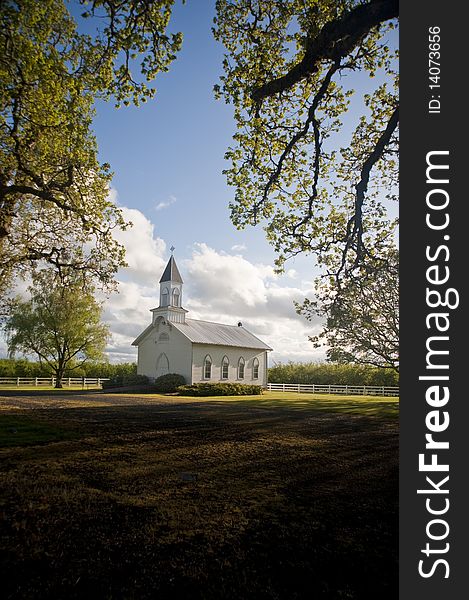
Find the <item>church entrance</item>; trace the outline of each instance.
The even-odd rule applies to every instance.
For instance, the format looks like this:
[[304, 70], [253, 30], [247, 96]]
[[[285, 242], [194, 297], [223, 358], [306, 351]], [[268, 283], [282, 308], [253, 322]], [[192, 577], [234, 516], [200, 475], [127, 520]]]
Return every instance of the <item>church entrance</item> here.
[[156, 376], [157, 378], [168, 373], [169, 373], [169, 361], [167, 356], [165, 353], [161, 353], [163, 354], [160, 354], [157, 360], [156, 367]]

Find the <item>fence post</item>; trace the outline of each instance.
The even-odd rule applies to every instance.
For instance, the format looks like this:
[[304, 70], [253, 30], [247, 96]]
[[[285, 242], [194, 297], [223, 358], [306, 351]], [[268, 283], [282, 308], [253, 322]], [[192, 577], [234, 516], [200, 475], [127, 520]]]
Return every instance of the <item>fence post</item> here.
[[21, 378], [17, 377], [17, 387], [19, 387], [20, 383], [20, 379]]
[[297, 389], [298, 393], [300, 393], [300, 384], [298, 384]]
[[331, 394], [331, 384], [329, 384], [328, 389], [328, 393]]
[[283, 392], [285, 392], [285, 384], [283, 384]]
[[51, 382], [52, 387], [54, 387], [55, 383], [55, 377], [53, 376], [52, 375]]
[[35, 387], [39, 386], [38, 385], [38, 379], [39, 378], [35, 377]]

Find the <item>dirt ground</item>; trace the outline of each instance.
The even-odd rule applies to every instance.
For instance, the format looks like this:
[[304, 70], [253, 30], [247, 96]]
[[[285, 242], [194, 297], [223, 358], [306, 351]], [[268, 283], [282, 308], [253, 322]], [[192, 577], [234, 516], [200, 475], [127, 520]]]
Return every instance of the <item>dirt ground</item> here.
[[397, 463], [398, 459], [397, 402], [382, 399], [307, 398], [293, 394], [271, 394], [258, 398], [208, 400], [171, 397], [136, 397], [94, 393], [35, 396], [20, 394], [0, 397], [0, 534], [3, 599], [40, 599], [161, 600], [348, 599], [397, 599]]

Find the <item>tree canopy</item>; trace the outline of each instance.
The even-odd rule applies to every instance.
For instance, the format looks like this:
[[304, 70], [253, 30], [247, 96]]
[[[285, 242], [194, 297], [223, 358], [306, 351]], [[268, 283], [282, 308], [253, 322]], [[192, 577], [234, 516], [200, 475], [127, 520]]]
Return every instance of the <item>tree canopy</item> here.
[[30, 299], [25, 300], [18, 296], [10, 301], [8, 313], [4, 325], [7, 336], [9, 353], [12, 357], [18, 352], [28, 355], [36, 355], [40, 362], [47, 365], [57, 378], [56, 386], [61, 388], [61, 381], [66, 370], [71, 371], [82, 366], [87, 361], [95, 362], [104, 359], [104, 350], [109, 337], [109, 328], [101, 322], [102, 308], [95, 300], [91, 290], [83, 291], [80, 279], [73, 272], [65, 277], [65, 281], [60, 278], [52, 270], [43, 270], [34, 276], [34, 283], [29, 287]]
[[[165, 35], [174, 0], [151, 2], [139, 0], [81, 0], [75, 7], [83, 4], [81, 17], [72, 18], [62, 0], [8, 0], [0, 4], [0, 198], [0, 283], [3, 292], [15, 276], [29, 271], [42, 261], [52, 264], [58, 271], [71, 268], [86, 273], [106, 286], [111, 284], [118, 268], [124, 265], [124, 249], [111, 237], [115, 228], [126, 228], [121, 212], [109, 198], [110, 166], [98, 161], [96, 140], [91, 129], [95, 99], [115, 99], [117, 105], [144, 102], [155, 93], [148, 85], [158, 72], [167, 70], [181, 44], [181, 34]], [[77, 29], [76, 19], [94, 21], [89, 34]]]
[[[224, 73], [215, 93], [234, 105], [237, 132], [226, 156], [232, 165], [226, 172], [229, 184], [236, 189], [230, 213], [236, 227], [262, 223], [277, 253], [279, 270], [288, 257], [311, 251], [330, 272], [348, 274], [370, 260], [371, 265], [393, 235], [395, 223], [387, 217], [382, 198], [395, 198], [398, 115], [396, 53], [386, 40], [398, 17], [398, 0], [217, 0], [214, 35], [225, 47]], [[3, 281], [43, 259], [56, 266], [86, 270], [107, 284], [124, 261], [124, 249], [111, 238], [113, 229], [126, 227], [119, 210], [109, 199], [110, 166], [98, 162], [96, 141], [90, 127], [96, 98], [115, 99], [117, 105], [144, 102], [155, 93], [148, 84], [159, 72], [168, 70], [182, 44], [182, 33], [166, 33], [175, 0], [76, 0], [73, 18], [60, 0], [12, 0], [1, 3], [0, 114], [0, 251], [3, 265], [0, 272]], [[346, 75], [358, 72], [385, 73], [385, 80], [364, 96], [362, 110], [349, 144], [339, 149], [344, 122], [352, 93]], [[80, 20], [91, 22], [89, 28], [76, 28]]]
[[[397, 178], [397, 139], [398, 117], [396, 53], [386, 42], [398, 16], [398, 2], [394, 0], [258, 0], [218, 0], [215, 35], [225, 46], [224, 74], [215, 92], [234, 105], [237, 128], [233, 145], [226, 154], [231, 166], [226, 171], [228, 183], [236, 189], [231, 206], [232, 222], [239, 227], [264, 223], [268, 238], [278, 253], [277, 265], [281, 269], [285, 260], [299, 253], [308, 252], [316, 255], [320, 264], [337, 275], [347, 275], [367, 263], [375, 264], [382, 248], [388, 246], [396, 224], [386, 216], [382, 197], [394, 198]], [[367, 72], [371, 77], [381, 70], [386, 80], [364, 96], [362, 110], [349, 145], [340, 149], [338, 142], [353, 91], [344, 85], [347, 75], [359, 71]]]
[[[285, 260], [300, 253], [313, 253], [322, 269], [336, 278], [322, 287], [323, 314], [329, 316], [325, 336], [335, 344], [334, 357], [358, 356], [358, 348], [337, 354], [345, 314], [338, 314], [361, 297], [376, 293], [380, 302], [380, 274], [388, 269], [389, 289], [394, 273], [388, 254], [393, 247], [397, 221], [389, 216], [387, 203], [397, 198], [398, 140], [397, 52], [388, 39], [398, 19], [398, 0], [217, 0], [214, 35], [226, 48], [221, 81], [215, 88], [216, 95], [233, 105], [237, 130], [226, 156], [231, 165], [225, 172], [235, 195], [230, 205], [232, 221], [237, 228], [262, 224], [277, 254], [277, 268], [282, 271]], [[0, 285], [7, 288], [15, 275], [27, 273], [46, 262], [54, 266], [60, 276], [74, 270], [110, 287], [117, 269], [125, 264], [124, 248], [113, 239], [113, 231], [127, 227], [120, 210], [109, 198], [110, 165], [98, 161], [96, 140], [91, 129], [95, 99], [114, 99], [117, 106], [142, 103], [155, 94], [149, 83], [174, 60], [182, 42], [182, 33], [166, 33], [175, 0], [75, 0], [72, 17], [62, 0], [6, 0], [0, 6]], [[361, 71], [377, 82], [363, 95], [361, 110], [351, 110], [353, 76]], [[355, 119], [353, 134], [346, 136], [351, 117]]]
[[371, 272], [361, 272], [358, 277], [347, 279], [339, 284], [335, 277], [319, 281], [317, 287], [317, 297], [313, 300], [306, 299], [302, 305], [297, 305], [298, 312], [310, 320], [316, 315], [324, 316], [326, 320], [324, 328], [320, 335], [310, 338], [317, 346], [327, 345], [327, 360], [339, 363], [355, 363], [399, 370], [399, 264], [397, 251], [390, 249], [385, 263], [381, 263]]

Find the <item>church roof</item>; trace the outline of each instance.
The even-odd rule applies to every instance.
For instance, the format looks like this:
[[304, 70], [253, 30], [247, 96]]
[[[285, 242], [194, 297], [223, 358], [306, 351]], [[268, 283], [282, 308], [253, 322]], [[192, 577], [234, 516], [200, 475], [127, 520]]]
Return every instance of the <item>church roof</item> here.
[[[186, 319], [185, 323], [181, 323], [171, 322], [172, 325], [193, 343], [228, 346], [254, 349], [269, 350], [273, 349], [243, 327], [191, 319]], [[131, 343], [137, 347], [143, 339], [152, 331], [155, 325], [151, 324]]]
[[161, 278], [159, 282], [160, 283], [168, 281], [171, 281], [179, 283], [184, 283], [180, 274], [173, 255], [171, 255], [166, 267]]
[[242, 326], [236, 326], [191, 319], [186, 319], [185, 323], [178, 323], [172, 322], [171, 324], [182, 333], [193, 343], [218, 345], [249, 348], [253, 349], [272, 350], [269, 346], [247, 330]]

